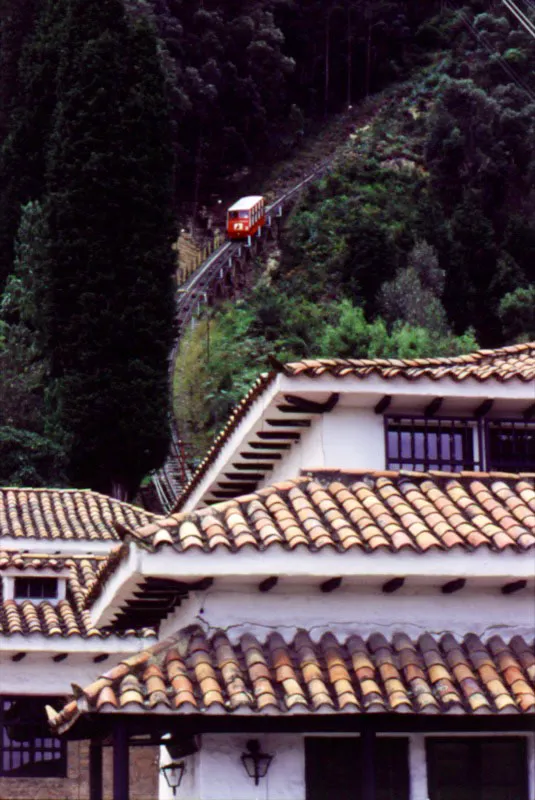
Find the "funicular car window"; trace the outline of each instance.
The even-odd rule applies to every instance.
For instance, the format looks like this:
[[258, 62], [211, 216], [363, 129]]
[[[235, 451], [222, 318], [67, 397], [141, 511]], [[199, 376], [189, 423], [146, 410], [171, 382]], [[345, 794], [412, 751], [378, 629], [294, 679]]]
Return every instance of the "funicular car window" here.
[[248, 219], [249, 212], [247, 211], [239, 211], [239, 218], [242, 219]]
[[238, 211], [229, 211], [229, 218], [232, 219], [238, 219]]

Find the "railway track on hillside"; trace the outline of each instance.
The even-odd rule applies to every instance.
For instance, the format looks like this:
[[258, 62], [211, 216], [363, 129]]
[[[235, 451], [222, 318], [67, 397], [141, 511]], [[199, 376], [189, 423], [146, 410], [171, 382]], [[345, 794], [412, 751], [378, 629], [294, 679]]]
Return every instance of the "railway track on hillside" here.
[[[178, 290], [177, 303], [177, 320], [179, 327], [179, 339], [182, 330], [194, 317], [201, 313], [202, 309], [212, 301], [217, 287], [220, 282], [225, 280], [227, 271], [231, 269], [233, 260], [236, 256], [246, 245], [239, 242], [227, 241], [217, 250], [209, 256]], [[312, 182], [323, 176], [329, 169], [332, 161], [328, 160], [319, 165], [301, 181], [289, 190], [284, 193], [266, 208], [266, 215], [268, 219], [268, 226], [273, 220], [274, 216], [281, 216], [289, 205], [293, 203], [298, 195]]]
[[[189, 324], [194, 324], [195, 318], [199, 316], [205, 307], [213, 304], [221, 284], [226, 283], [237, 259], [241, 257], [246, 245], [240, 242], [226, 241], [203, 262], [178, 289], [176, 302], [177, 338], [170, 357], [170, 371], [172, 377], [181, 337]], [[193, 471], [187, 454], [187, 446], [180, 435], [172, 419], [170, 453], [163, 467], [152, 475], [151, 485], [143, 494], [147, 505], [166, 513], [172, 509], [184, 486], [188, 481]], [[332, 165], [334, 158], [323, 161], [299, 182], [274, 200], [266, 209], [268, 230], [276, 218], [283, 215], [307, 186], [327, 173]]]

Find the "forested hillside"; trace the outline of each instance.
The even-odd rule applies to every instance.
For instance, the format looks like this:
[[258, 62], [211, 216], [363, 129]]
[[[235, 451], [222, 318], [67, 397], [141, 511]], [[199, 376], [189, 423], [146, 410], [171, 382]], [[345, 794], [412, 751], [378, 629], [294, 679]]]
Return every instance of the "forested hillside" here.
[[167, 358], [173, 338], [172, 242], [180, 225], [203, 205], [269, 186], [281, 160], [299, 156], [300, 148], [324, 137], [333, 116], [342, 112], [355, 121], [329, 175], [307, 193], [286, 223], [277, 252], [271, 253], [271, 269], [249, 296], [201, 321], [182, 341], [175, 378], [177, 416], [184, 435], [200, 452], [253, 377], [267, 366], [267, 357], [418, 355], [453, 353], [535, 336], [534, 96], [535, 40], [497, 0], [470, 0], [465, 5], [415, 0], [209, 0], [0, 0], [0, 369], [0, 481], [7, 483], [82, 485], [131, 496], [143, 475], [160, 463], [166, 450]]
[[372, 98], [373, 119], [369, 124], [356, 125], [329, 176], [310, 190], [285, 224], [278, 269], [261, 279], [253, 294], [198, 326], [184, 341], [177, 365], [175, 410], [200, 455], [211, 437], [271, 354], [283, 360], [314, 356], [423, 356], [460, 353], [478, 346], [494, 346], [535, 337], [535, 39], [507, 14], [501, 3], [474, 3], [454, 10], [447, 5], [405, 36], [402, 52], [388, 64], [399, 77]]

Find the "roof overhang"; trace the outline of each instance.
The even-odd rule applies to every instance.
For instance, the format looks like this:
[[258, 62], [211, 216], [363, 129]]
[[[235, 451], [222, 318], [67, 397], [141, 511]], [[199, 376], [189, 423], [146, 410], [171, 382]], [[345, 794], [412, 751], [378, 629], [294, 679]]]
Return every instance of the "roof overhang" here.
[[[194, 549], [179, 554], [170, 546], [163, 546], [153, 553], [131, 541], [121, 561], [103, 586], [91, 609], [92, 618], [97, 627], [109, 627], [134, 598], [143, 596], [143, 586], [153, 580], [176, 582], [176, 603], [190, 591], [203, 590], [214, 581], [217, 586], [258, 585], [274, 576], [292, 583], [321, 584], [335, 577], [360, 583], [385, 583], [401, 576], [417, 584], [426, 584], [431, 580], [444, 584], [457, 579], [464, 579], [468, 583], [493, 585], [500, 587], [516, 580], [525, 580], [533, 584], [533, 550], [522, 553], [508, 551], [494, 552], [482, 547], [472, 553], [456, 548], [448, 552], [380, 552], [365, 554], [355, 549], [340, 553], [328, 549], [312, 553], [304, 547], [298, 547], [290, 553], [278, 544], [261, 551], [246, 546], [235, 553], [219, 547], [216, 554]], [[172, 606], [162, 609], [161, 619], [171, 611]]]
[[309, 714], [296, 713], [255, 715], [242, 713], [224, 714], [202, 713], [176, 714], [166, 708], [165, 712], [148, 714], [129, 712], [125, 710], [81, 715], [63, 735], [68, 740], [90, 739], [108, 744], [112, 743], [112, 735], [118, 724], [123, 724], [130, 739], [130, 746], [145, 746], [149, 744], [165, 744], [161, 737], [176, 733], [180, 736], [208, 733], [237, 733], [241, 734], [266, 733], [308, 733], [327, 734], [331, 733], [359, 734], [365, 730], [380, 733], [475, 733], [479, 732], [500, 733], [531, 733], [533, 729], [533, 715], [510, 714], [461, 716], [454, 713], [446, 713], [438, 715], [422, 714], [368, 714], [360, 715], [328, 712]]
[[[378, 408], [385, 397], [389, 398], [388, 413], [424, 412], [437, 398], [441, 397], [441, 413], [476, 414], [485, 401], [493, 400], [492, 414], [522, 415], [535, 399], [535, 390], [531, 383], [516, 378], [504, 382], [493, 378], [483, 381], [470, 378], [459, 381], [447, 375], [439, 380], [423, 377], [411, 381], [404, 377], [385, 378], [372, 374], [365, 378], [352, 375], [337, 377], [327, 374], [320, 377], [292, 376], [280, 373], [266, 376], [246, 402], [235, 410], [179, 501], [180, 510], [191, 511], [204, 505], [252, 492], [269, 473], [280, 459], [284, 458], [320, 414], [332, 411], [336, 405], [348, 407]], [[337, 402], [328, 407], [334, 397]]]

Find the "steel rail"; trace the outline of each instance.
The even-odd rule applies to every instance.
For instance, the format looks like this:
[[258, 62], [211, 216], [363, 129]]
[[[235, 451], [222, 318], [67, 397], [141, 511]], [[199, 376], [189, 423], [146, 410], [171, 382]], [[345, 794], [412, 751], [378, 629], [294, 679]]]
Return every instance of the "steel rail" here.
[[[233, 257], [240, 248], [244, 246], [244, 242], [227, 241], [213, 253], [191, 274], [187, 280], [177, 291], [176, 307], [178, 328], [177, 337], [170, 358], [170, 371], [173, 372], [180, 340], [186, 326], [195, 316], [197, 310], [208, 303], [213, 287], [222, 276], [221, 272], [231, 268]], [[152, 474], [152, 479], [158, 500], [164, 513], [170, 512], [182, 487], [183, 479], [187, 483], [191, 473], [184, 452], [184, 443], [180, 438], [173, 419], [171, 419], [171, 439], [169, 456], [161, 469]], [[307, 185], [327, 172], [334, 159], [328, 159], [321, 163], [300, 182], [282, 194], [266, 207], [266, 214], [270, 215], [284, 209]], [[170, 469], [172, 463], [177, 465], [176, 478]], [[177, 493], [174, 484], [179, 488]]]

